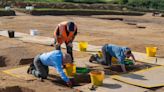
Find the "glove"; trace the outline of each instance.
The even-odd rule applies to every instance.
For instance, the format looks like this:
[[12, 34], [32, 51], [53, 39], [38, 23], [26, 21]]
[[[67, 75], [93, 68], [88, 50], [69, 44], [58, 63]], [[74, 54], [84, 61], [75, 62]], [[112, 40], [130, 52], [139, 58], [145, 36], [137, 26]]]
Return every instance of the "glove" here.
[[61, 50], [61, 45], [58, 43], [55, 44], [55, 49], [57, 50]]

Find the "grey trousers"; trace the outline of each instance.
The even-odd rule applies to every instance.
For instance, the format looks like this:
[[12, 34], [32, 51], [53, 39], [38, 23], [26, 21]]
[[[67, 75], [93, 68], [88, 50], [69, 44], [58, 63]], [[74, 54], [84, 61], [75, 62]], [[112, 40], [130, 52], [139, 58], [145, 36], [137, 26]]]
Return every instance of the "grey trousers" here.
[[102, 61], [98, 61], [102, 63], [100, 64], [107, 65], [111, 66], [112, 64], [111, 60], [112, 58], [112, 57], [108, 51], [107, 50], [107, 44], [105, 44], [102, 48], [102, 58], [104, 58], [100, 60]]
[[46, 79], [48, 75], [49, 70], [48, 67], [48, 66], [43, 65], [41, 62], [40, 57], [39, 59], [40, 54], [38, 55], [34, 58], [33, 64], [34, 63], [35, 68], [36, 69], [32, 70], [32, 75], [37, 76], [35, 77]]

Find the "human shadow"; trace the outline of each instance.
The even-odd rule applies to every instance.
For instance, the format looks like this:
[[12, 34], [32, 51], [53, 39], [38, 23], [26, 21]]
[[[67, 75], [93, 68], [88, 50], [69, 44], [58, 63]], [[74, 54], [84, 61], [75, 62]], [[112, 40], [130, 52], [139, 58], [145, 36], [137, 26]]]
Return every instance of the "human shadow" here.
[[127, 77], [133, 79], [144, 80], [148, 80], [146, 79], [145, 79], [143, 75], [133, 74], [135, 73], [132, 73], [128, 74], [122, 75], [122, 77]]
[[111, 89], [117, 89], [123, 87], [119, 84], [112, 84], [102, 83], [104, 84], [100, 87], [103, 87]]
[[[65, 81], [62, 80], [60, 76], [49, 74], [49, 77], [46, 79], [48, 80], [55, 84], [56, 85], [63, 86], [64, 87], [68, 87]], [[74, 78], [70, 78], [71, 83], [72, 81], [72, 85], [73, 87], [80, 86], [81, 86], [79, 83], [74, 80]]]
[[55, 75], [49, 74], [47, 80], [51, 82], [56, 85], [64, 87], [69, 87], [67, 85], [59, 76]]

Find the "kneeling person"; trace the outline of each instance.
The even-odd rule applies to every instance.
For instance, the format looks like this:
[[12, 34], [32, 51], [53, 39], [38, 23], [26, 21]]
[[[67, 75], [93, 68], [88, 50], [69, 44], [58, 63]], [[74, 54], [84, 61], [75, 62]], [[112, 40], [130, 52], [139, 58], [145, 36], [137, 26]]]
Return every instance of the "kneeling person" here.
[[48, 70], [49, 72], [48, 66], [51, 66], [55, 68], [60, 75], [62, 79], [66, 82], [68, 86], [72, 86], [72, 84], [68, 77], [65, 74], [63, 70], [64, 65], [68, 63], [71, 63], [72, 61], [71, 56], [68, 54], [62, 54], [61, 50], [55, 50], [47, 53], [45, 53], [38, 55], [34, 58], [33, 65], [31, 64], [27, 72], [28, 73], [33, 75], [41, 79], [46, 79], [48, 75]]
[[125, 72], [126, 72], [125, 64], [124, 60], [127, 58], [133, 57], [132, 58], [133, 62], [135, 65], [135, 61], [136, 61], [134, 56], [131, 51], [130, 48], [126, 47], [123, 47], [112, 44], [105, 44], [102, 48], [102, 55], [103, 59], [99, 59], [95, 57], [97, 56], [91, 56], [90, 60], [89, 60], [90, 62], [94, 61], [98, 61], [97, 62], [102, 64], [105, 65], [110, 65], [111, 67], [112, 63], [112, 57], [118, 58], [117, 59], [118, 61], [121, 66], [121, 67], [124, 73]]

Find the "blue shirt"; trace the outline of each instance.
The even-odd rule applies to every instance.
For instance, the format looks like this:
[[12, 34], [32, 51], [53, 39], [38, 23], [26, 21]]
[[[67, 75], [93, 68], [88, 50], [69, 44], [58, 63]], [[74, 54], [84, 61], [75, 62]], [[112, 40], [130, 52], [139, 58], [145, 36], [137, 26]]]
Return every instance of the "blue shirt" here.
[[123, 47], [112, 44], [108, 44], [106, 48], [107, 52], [109, 52], [109, 54], [113, 57], [117, 58], [120, 64], [124, 64], [124, 61], [126, 57], [124, 53], [126, 50], [131, 50], [127, 47]]
[[40, 57], [39, 57], [42, 63], [43, 64], [47, 66], [51, 66], [55, 68], [56, 68], [57, 71], [60, 75], [62, 79], [66, 82], [70, 81], [69, 80], [69, 79], [65, 74], [63, 71], [62, 64], [62, 59], [63, 55], [61, 51], [59, 50], [56, 50], [46, 53], [41, 54]]

